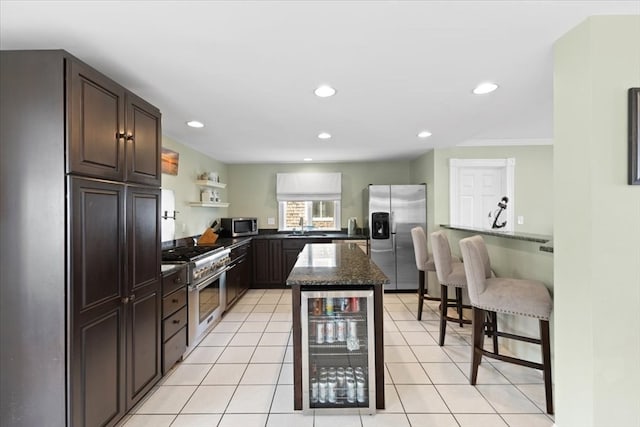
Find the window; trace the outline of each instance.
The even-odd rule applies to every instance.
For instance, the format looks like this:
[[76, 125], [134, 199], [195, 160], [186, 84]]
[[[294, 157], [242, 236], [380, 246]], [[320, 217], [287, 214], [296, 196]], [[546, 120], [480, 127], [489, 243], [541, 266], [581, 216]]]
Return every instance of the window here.
[[277, 178], [277, 197], [279, 204], [279, 230], [284, 231], [300, 230], [301, 225], [306, 230], [339, 230], [341, 226], [340, 208], [341, 194], [341, 173], [278, 173]]
[[302, 225], [305, 230], [339, 230], [341, 222], [340, 213], [340, 200], [322, 201], [279, 201], [279, 215], [280, 221], [279, 226], [279, 230], [284, 231], [300, 230], [300, 218], [302, 218]]

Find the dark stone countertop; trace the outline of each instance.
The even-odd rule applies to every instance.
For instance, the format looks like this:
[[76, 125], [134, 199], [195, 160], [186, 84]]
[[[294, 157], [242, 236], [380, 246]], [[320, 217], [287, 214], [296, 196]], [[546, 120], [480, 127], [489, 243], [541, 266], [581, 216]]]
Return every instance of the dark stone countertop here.
[[277, 232], [273, 233], [262, 233], [251, 237], [254, 239], [304, 239], [325, 240], [329, 241], [334, 240], [369, 240], [368, 236], [361, 234], [349, 235], [345, 232], [309, 232], [301, 235], [290, 232]]
[[348, 285], [383, 285], [391, 282], [385, 275], [357, 245], [349, 243], [333, 244], [318, 243], [320, 244], [307, 244], [299, 255], [297, 261], [286, 282], [288, 286], [302, 285], [325, 286]]
[[442, 228], [467, 232], [481, 234], [491, 236], [525, 241], [544, 244], [538, 249], [541, 251], [553, 253], [553, 247], [552, 236], [546, 235], [518, 232], [486, 229], [480, 229], [462, 226], [455, 226], [447, 224], [440, 224]]

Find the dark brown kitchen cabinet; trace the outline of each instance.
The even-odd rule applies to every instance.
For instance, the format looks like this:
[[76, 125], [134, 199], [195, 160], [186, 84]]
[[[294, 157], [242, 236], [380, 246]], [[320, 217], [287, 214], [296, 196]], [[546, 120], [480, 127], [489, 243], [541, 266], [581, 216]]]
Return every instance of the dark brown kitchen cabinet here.
[[159, 110], [134, 94], [127, 92], [125, 97], [126, 103], [126, 135], [126, 181], [156, 186], [161, 185], [161, 120]]
[[106, 421], [118, 419], [126, 413], [125, 397], [126, 313], [128, 306], [122, 302], [127, 292], [125, 262], [126, 247], [125, 236], [125, 188], [122, 184], [108, 183], [74, 178], [70, 180], [71, 194], [71, 210], [77, 213], [72, 216], [70, 229], [72, 270], [71, 283], [72, 330], [70, 364], [72, 381], [71, 386], [73, 416], [72, 421], [74, 426], [91, 425], [101, 425]]
[[252, 278], [251, 251], [251, 241], [248, 240], [237, 246], [232, 248], [230, 254], [231, 262], [227, 271], [226, 278], [226, 308], [228, 308], [238, 300], [250, 286]]
[[[159, 381], [161, 368], [160, 192], [159, 188], [160, 112], [65, 51], [0, 51], [0, 171], [0, 208], [4, 214], [0, 227], [0, 268], [3, 285], [0, 290], [0, 390], [11, 390], [0, 399], [0, 425], [25, 426], [45, 425], [78, 427], [113, 426]], [[126, 137], [129, 133], [134, 137], [127, 144]]]
[[70, 136], [68, 157], [69, 172], [99, 178], [159, 186], [161, 178], [160, 167], [161, 155], [160, 112], [154, 107], [100, 73], [78, 61], [67, 59], [69, 102], [68, 108]]
[[258, 288], [263, 287], [280, 287], [284, 285], [282, 278], [282, 272], [281, 239], [254, 239], [253, 244], [253, 285]]
[[187, 344], [187, 290], [186, 286], [187, 278], [187, 272], [186, 265], [176, 267], [176, 268], [162, 278], [162, 292], [163, 296], [162, 313], [163, 324], [162, 331], [162, 373], [165, 374], [179, 361], [186, 350]]
[[160, 358], [160, 227], [159, 223], [160, 189], [128, 186], [118, 183], [71, 177], [70, 182], [72, 211], [77, 213], [71, 217], [71, 235], [73, 331], [70, 365], [73, 371], [72, 395], [73, 425], [101, 425], [116, 421], [152, 387], [161, 375]]
[[126, 210], [127, 214], [127, 291], [125, 296], [128, 300], [126, 329], [127, 343], [127, 373], [126, 377], [127, 391], [127, 408], [131, 408], [157, 381], [161, 376], [161, 282], [160, 189], [140, 186], [127, 186]]

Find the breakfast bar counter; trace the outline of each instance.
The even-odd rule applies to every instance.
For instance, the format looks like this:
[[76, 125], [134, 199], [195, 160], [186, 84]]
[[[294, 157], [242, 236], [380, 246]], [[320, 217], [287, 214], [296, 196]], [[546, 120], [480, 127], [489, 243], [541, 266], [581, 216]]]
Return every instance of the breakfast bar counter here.
[[[367, 408], [371, 411], [384, 408], [383, 301], [384, 285], [390, 282], [384, 274], [356, 244], [350, 243], [335, 244], [307, 244], [299, 255], [286, 283], [292, 290], [294, 373], [294, 410], [355, 410]], [[367, 386], [358, 386], [356, 400], [355, 389], [348, 388], [349, 382], [340, 384], [340, 370], [358, 370], [359, 366], [364, 372], [360, 379], [370, 379]], [[326, 395], [321, 378], [323, 371], [328, 370], [331, 379], [331, 370], [338, 368], [338, 385], [333, 392], [330, 384]], [[318, 399], [316, 380], [320, 383]]]

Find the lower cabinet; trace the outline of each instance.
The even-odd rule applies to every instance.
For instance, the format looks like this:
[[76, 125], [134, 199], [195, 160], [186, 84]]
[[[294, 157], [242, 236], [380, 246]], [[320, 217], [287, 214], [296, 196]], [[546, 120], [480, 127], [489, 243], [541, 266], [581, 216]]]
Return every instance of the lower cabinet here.
[[160, 378], [160, 316], [161, 304], [160, 281], [160, 190], [155, 188], [133, 187], [117, 183], [70, 177], [70, 203], [74, 214], [70, 216], [71, 286], [71, 344], [70, 364], [71, 424], [75, 426], [112, 426], [151, 389]]
[[281, 239], [255, 239], [253, 242], [253, 281], [254, 286], [259, 288], [264, 287], [282, 287], [284, 283], [282, 271], [282, 243]]
[[226, 307], [228, 308], [238, 300], [251, 285], [252, 277], [252, 265], [251, 241], [247, 240], [238, 246], [232, 248], [230, 254], [231, 262], [227, 271], [226, 278]]
[[177, 362], [181, 360], [187, 346], [188, 315], [187, 310], [187, 298], [186, 277], [187, 271], [186, 266], [181, 266], [164, 276], [162, 280], [163, 295], [162, 314], [162, 372], [164, 376]]

